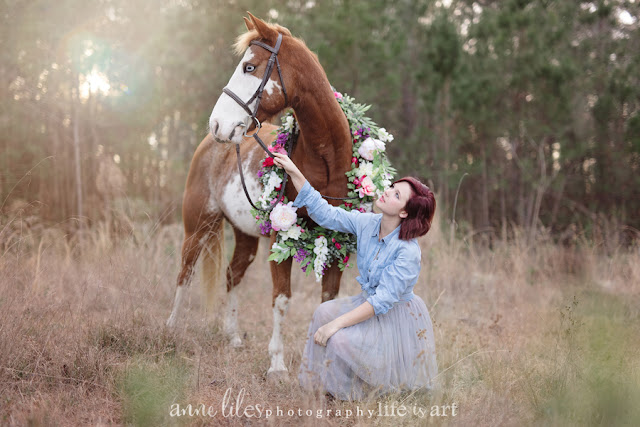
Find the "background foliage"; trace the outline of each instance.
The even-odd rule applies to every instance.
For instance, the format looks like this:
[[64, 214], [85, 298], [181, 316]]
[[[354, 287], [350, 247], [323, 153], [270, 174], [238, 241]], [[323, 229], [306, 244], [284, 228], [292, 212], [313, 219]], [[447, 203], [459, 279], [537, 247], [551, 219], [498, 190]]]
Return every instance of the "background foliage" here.
[[489, 237], [508, 237], [513, 225], [530, 231], [551, 230], [557, 240], [566, 241], [605, 222], [626, 225], [626, 236], [640, 226], [640, 87], [638, 2], [631, 0], [518, 0], [284, 1], [116, 0], [2, 1], [0, 5], [0, 196], [3, 214], [11, 216], [20, 208], [41, 220], [74, 229], [79, 222], [91, 224], [123, 209], [164, 222], [179, 221], [181, 196], [191, 156], [205, 134], [208, 115], [238, 60], [231, 54], [230, 43], [245, 29], [241, 18], [246, 10], [287, 27], [317, 53], [334, 87], [372, 106], [370, 116], [396, 136], [388, 155], [401, 174], [414, 174], [430, 182], [438, 194], [440, 214], [452, 218], [457, 186], [462, 178], [455, 216], [463, 230], [481, 230]]

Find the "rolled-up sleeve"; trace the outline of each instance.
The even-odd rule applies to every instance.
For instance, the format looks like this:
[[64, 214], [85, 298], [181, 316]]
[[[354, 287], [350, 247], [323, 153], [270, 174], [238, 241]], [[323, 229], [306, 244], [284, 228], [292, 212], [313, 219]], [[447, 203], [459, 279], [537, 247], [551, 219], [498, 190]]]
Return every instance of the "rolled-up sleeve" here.
[[405, 247], [401, 249], [399, 254], [395, 261], [384, 269], [381, 274], [375, 295], [370, 296], [366, 299], [374, 308], [375, 315], [383, 314], [390, 310], [396, 302], [400, 301], [401, 296], [405, 293], [406, 289], [416, 283], [418, 278], [421, 266], [420, 264], [421, 258], [419, 245], [414, 247]]
[[329, 205], [327, 201], [323, 199], [319, 192], [312, 187], [307, 180], [293, 203], [293, 207], [300, 207], [305, 206], [310, 217], [318, 224], [323, 227], [342, 232], [354, 234], [358, 234], [360, 212], [355, 210], [347, 211], [341, 208]]

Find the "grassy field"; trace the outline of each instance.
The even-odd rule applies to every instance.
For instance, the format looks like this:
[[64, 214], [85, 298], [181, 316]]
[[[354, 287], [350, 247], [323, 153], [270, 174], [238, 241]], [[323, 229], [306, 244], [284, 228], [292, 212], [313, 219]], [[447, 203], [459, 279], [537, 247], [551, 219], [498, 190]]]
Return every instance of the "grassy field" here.
[[[0, 225], [0, 425], [91, 425], [116, 424], [155, 425], [409, 425], [640, 425], [640, 253], [639, 248], [623, 249], [579, 240], [571, 247], [560, 247], [541, 234], [532, 243], [517, 233], [489, 249], [467, 238], [449, 242], [437, 226], [422, 242], [423, 269], [415, 291], [427, 302], [435, 327], [439, 387], [435, 392], [396, 395], [354, 403], [335, 402], [301, 392], [296, 379], [308, 323], [320, 299], [320, 285], [294, 268], [293, 295], [284, 330], [285, 360], [292, 375], [276, 382], [265, 379], [269, 361], [267, 349], [272, 325], [271, 290], [265, 240], [240, 289], [240, 323], [246, 346], [238, 350], [231, 348], [222, 332], [222, 305], [210, 316], [205, 316], [198, 274], [193, 281], [178, 328], [173, 333], [163, 327], [172, 305], [182, 234], [181, 226], [138, 225], [131, 234], [114, 238], [103, 224], [70, 239], [57, 229], [28, 230], [17, 219]], [[353, 267], [343, 276], [341, 297], [358, 293]], [[192, 410], [207, 410], [216, 416], [188, 415], [189, 403]], [[170, 416], [177, 408], [187, 410], [187, 415]]]

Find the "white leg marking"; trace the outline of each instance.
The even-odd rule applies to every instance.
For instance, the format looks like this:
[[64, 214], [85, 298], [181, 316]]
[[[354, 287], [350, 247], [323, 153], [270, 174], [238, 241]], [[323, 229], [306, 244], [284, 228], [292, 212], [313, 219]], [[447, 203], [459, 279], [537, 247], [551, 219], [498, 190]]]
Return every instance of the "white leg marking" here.
[[172, 328], [176, 325], [179, 312], [186, 286], [177, 286], [174, 302], [173, 308], [171, 314], [166, 323], [167, 326]]
[[271, 357], [271, 365], [268, 371], [268, 374], [275, 372], [288, 372], [284, 362], [284, 358], [283, 345], [281, 333], [281, 324], [285, 316], [288, 309], [289, 300], [285, 295], [281, 294], [276, 298], [273, 310], [274, 319], [273, 328], [273, 334], [269, 346], [269, 353]]
[[227, 335], [229, 337], [231, 346], [236, 348], [242, 346], [242, 341], [238, 332], [238, 312], [237, 287], [234, 287], [228, 294], [227, 308], [226, 310], [224, 326], [224, 331]]

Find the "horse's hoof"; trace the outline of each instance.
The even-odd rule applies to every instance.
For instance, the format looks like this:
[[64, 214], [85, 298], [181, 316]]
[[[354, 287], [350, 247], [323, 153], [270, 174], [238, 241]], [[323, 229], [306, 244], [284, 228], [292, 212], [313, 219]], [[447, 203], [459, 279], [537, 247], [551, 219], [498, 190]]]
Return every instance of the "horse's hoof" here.
[[272, 368], [268, 368], [270, 369], [267, 372], [267, 381], [270, 383], [278, 383], [283, 381], [287, 381], [289, 378], [289, 373], [286, 369], [284, 370], [276, 370]]

